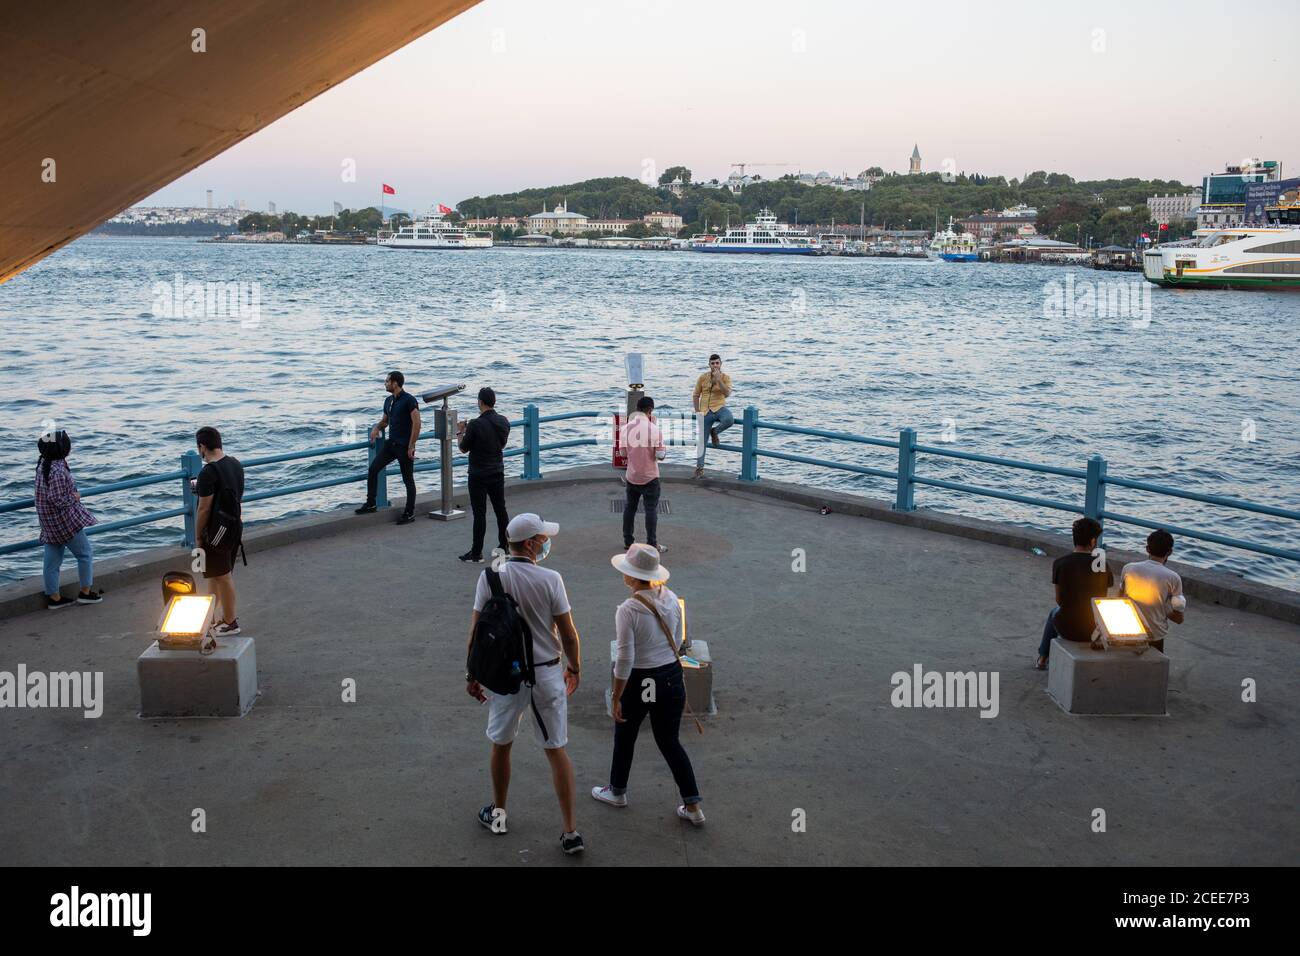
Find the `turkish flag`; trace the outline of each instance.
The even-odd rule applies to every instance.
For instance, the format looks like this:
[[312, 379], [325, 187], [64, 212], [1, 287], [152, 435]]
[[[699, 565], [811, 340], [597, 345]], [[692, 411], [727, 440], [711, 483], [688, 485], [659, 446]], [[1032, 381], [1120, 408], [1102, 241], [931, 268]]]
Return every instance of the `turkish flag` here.
[[383, 194], [395, 195], [395, 189], [387, 184], [382, 184], [382, 190]]
[[454, 211], [452, 209], [440, 203], [438, 205], [438, 209], [441, 214], [449, 214]]
[[1164, 231], [1168, 229], [1168, 224], [1166, 223], [1162, 223], [1158, 226], [1160, 231]]

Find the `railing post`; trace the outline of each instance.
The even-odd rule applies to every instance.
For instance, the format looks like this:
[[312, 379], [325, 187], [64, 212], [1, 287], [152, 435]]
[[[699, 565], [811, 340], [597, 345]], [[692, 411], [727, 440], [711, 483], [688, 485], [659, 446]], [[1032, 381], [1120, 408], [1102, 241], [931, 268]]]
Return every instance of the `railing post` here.
[[915, 510], [914, 499], [914, 483], [916, 456], [916, 432], [911, 428], [902, 428], [899, 433], [899, 449], [896, 498], [894, 510], [905, 511]]
[[742, 450], [741, 469], [739, 479], [745, 481], [758, 481], [757, 465], [758, 455], [757, 425], [758, 413], [755, 406], [747, 406], [744, 412], [742, 427]]
[[521, 477], [525, 480], [537, 480], [541, 478], [540, 465], [539, 415], [538, 407], [534, 404], [529, 404], [524, 407], [524, 470]]
[[182, 498], [185, 511], [184, 520], [184, 546], [192, 550], [196, 545], [196, 498], [190, 481], [198, 476], [202, 468], [202, 462], [195, 450], [191, 449], [180, 455], [181, 470], [185, 473], [182, 478]]
[[[377, 479], [375, 504], [377, 508], [382, 509], [389, 507], [387, 483], [388, 470], [387, 466], [379, 472]], [[381, 431], [380, 437], [369, 442], [367, 449], [367, 467], [368, 469], [384, 446], [386, 438], [386, 431]]]
[[1084, 511], [1085, 516], [1101, 522], [1105, 506], [1105, 489], [1106, 461], [1099, 455], [1093, 455], [1088, 459], [1087, 466], [1086, 491]]

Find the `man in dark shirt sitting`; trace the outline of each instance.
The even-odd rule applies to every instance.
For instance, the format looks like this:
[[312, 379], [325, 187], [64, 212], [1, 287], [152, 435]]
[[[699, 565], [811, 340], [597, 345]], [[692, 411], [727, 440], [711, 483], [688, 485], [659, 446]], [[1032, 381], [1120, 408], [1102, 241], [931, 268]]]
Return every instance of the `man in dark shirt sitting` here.
[[385, 389], [391, 394], [385, 399], [382, 418], [370, 432], [370, 443], [376, 442], [384, 429], [389, 428], [389, 436], [370, 464], [367, 477], [367, 496], [365, 504], [356, 510], [357, 514], [375, 513], [378, 475], [390, 462], [398, 461], [407, 495], [404, 512], [397, 520], [396, 524], [407, 524], [414, 520], [416, 489], [413, 470], [421, 424], [417, 401], [413, 395], [404, 391], [404, 374], [396, 370], [389, 373], [385, 381]]
[[1052, 581], [1055, 587], [1056, 605], [1048, 616], [1038, 651], [1037, 669], [1046, 670], [1051, 641], [1056, 637], [1077, 642], [1089, 642], [1096, 627], [1090, 599], [1106, 597], [1114, 576], [1105, 565], [1104, 554], [1100, 552], [1094, 557], [1102, 527], [1095, 519], [1084, 517], [1075, 521], [1072, 527], [1073, 551], [1053, 562]]
[[499, 546], [503, 554], [508, 553], [506, 530], [509, 519], [506, 510], [504, 492], [504, 466], [502, 452], [507, 442], [510, 429], [508, 420], [495, 411], [496, 395], [492, 388], [484, 387], [478, 393], [479, 416], [471, 421], [460, 423], [458, 427], [459, 449], [469, 455], [468, 488], [473, 515], [473, 538], [471, 550], [459, 557], [461, 561], [479, 563], [483, 561], [482, 549], [486, 531], [486, 501], [491, 499], [498, 527]]

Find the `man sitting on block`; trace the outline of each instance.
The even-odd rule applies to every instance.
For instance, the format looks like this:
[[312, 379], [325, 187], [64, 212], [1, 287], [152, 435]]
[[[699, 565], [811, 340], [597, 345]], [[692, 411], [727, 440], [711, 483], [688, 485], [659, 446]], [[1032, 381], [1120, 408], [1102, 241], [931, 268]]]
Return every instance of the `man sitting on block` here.
[[1148, 641], [1151, 646], [1163, 652], [1169, 621], [1180, 624], [1185, 620], [1183, 610], [1186, 605], [1181, 577], [1167, 566], [1167, 561], [1174, 547], [1174, 539], [1170, 533], [1162, 529], [1151, 533], [1147, 540], [1147, 560], [1126, 564], [1121, 571], [1119, 595], [1133, 601], [1148, 632]]
[[1036, 669], [1046, 670], [1051, 641], [1058, 636], [1066, 640], [1081, 642], [1090, 641], [1095, 628], [1091, 598], [1106, 598], [1114, 577], [1106, 566], [1102, 552], [1093, 555], [1103, 528], [1095, 519], [1084, 517], [1075, 521], [1072, 527], [1073, 551], [1054, 561], [1052, 569], [1052, 580], [1055, 589], [1056, 605], [1048, 615], [1038, 650]]

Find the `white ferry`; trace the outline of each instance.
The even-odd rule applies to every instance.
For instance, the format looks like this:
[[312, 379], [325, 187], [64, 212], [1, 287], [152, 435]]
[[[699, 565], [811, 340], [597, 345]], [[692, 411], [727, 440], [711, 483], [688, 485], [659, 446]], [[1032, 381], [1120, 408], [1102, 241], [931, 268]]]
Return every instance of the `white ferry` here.
[[442, 213], [434, 212], [419, 221], [401, 227], [395, 234], [379, 239], [378, 244], [391, 249], [467, 249], [492, 247], [493, 239], [490, 232], [469, 231], [458, 225], [447, 221]]
[[1145, 251], [1143, 258], [1143, 272], [1146, 279], [1158, 285], [1170, 287], [1247, 289], [1300, 289], [1300, 225], [1279, 225], [1274, 227], [1226, 227], [1196, 230], [1194, 240], [1186, 244], [1170, 244]]
[[713, 253], [810, 254], [820, 253], [820, 243], [809, 236], [807, 232], [778, 222], [769, 209], [763, 208], [759, 212], [754, 222], [747, 223], [744, 227], [729, 228], [725, 234], [710, 242], [691, 242], [691, 251]]
[[953, 230], [954, 220], [951, 216], [946, 230], [935, 234], [930, 245], [930, 253], [948, 262], [973, 262], [979, 260], [977, 240], [974, 235], [967, 233], [958, 233]]

